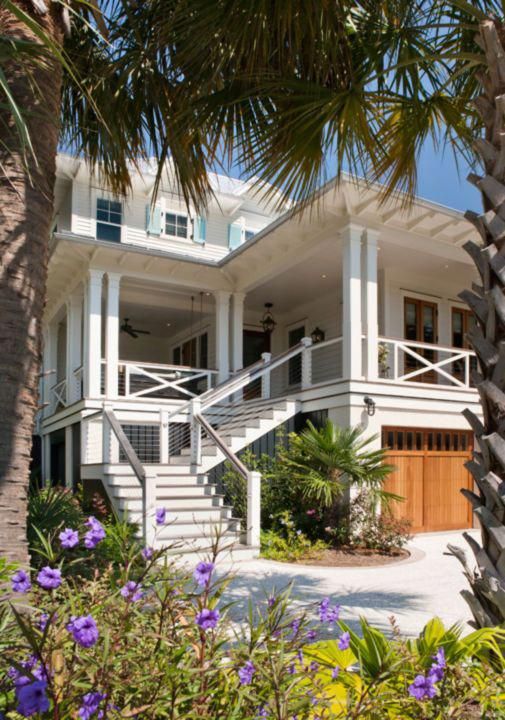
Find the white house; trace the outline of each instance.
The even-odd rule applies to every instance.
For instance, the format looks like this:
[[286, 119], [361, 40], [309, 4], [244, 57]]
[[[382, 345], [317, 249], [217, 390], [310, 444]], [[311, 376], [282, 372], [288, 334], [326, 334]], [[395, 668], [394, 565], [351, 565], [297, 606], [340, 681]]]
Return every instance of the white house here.
[[[473, 438], [461, 413], [466, 406], [479, 413], [478, 397], [470, 378], [476, 360], [467, 348], [466, 332], [471, 331], [472, 317], [457, 295], [476, 280], [471, 262], [462, 247], [474, 232], [459, 212], [420, 199], [406, 212], [398, 202], [380, 203], [379, 188], [344, 180], [323, 187], [318, 204], [301, 212], [287, 206], [279, 213], [246, 183], [214, 175], [215, 197], [204, 218], [185, 206], [167, 169], [156, 203], [152, 197], [154, 178], [152, 167], [135, 177], [130, 198], [114, 198], [80, 160], [62, 155], [58, 162], [56, 217], [50, 256], [42, 396], [44, 407], [38, 427], [42, 438], [44, 477], [67, 482], [102, 483], [112, 503], [138, 521], [155, 506], [166, 505], [175, 521], [162, 531], [156, 542], [174, 539], [199, 548], [209, 542], [204, 537], [219, 525], [231, 540], [240, 540], [239, 523], [206, 479], [206, 473], [227, 458], [248, 478], [248, 514], [244, 553], [258, 546], [260, 477], [243, 466], [235, 453], [298, 413], [321, 412], [343, 426], [361, 423], [387, 447], [397, 468], [389, 486], [407, 498], [402, 512], [412, 519], [415, 531], [468, 527], [472, 516], [458, 489], [471, 483], [462, 462], [472, 454]], [[149, 538], [152, 531], [150, 519], [143, 527]]]

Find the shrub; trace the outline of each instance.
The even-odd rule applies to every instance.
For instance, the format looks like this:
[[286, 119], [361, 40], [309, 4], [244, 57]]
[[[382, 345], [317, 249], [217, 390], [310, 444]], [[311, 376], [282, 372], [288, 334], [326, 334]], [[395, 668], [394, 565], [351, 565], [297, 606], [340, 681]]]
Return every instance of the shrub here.
[[503, 702], [505, 687], [503, 672], [505, 665], [502, 650], [505, 634], [503, 629], [482, 629], [463, 637], [461, 629], [457, 625], [446, 630], [440, 620], [436, 618], [428, 623], [416, 640], [402, 640], [395, 625], [391, 639], [361, 619], [361, 637], [342, 621], [338, 627], [347, 640], [316, 643], [306, 651], [306, 660], [317, 664], [317, 673], [313, 680], [318, 686], [316, 701], [327, 708], [331, 718], [370, 720], [444, 720], [448, 718], [459, 720], [496, 719], [503, 718]]
[[403, 519], [395, 519], [387, 502], [379, 509], [374, 497], [366, 491], [362, 491], [351, 501], [347, 518], [334, 527], [327, 527], [326, 532], [336, 545], [341, 544], [352, 547], [369, 549], [384, 553], [391, 554], [403, 548], [410, 538], [410, 521]]
[[312, 542], [301, 530], [296, 528], [296, 525], [288, 511], [285, 511], [274, 518], [275, 523], [275, 527], [261, 533], [261, 553], [264, 558], [275, 560], [289, 562], [315, 557], [319, 552], [327, 547], [325, 543], [321, 541]]
[[30, 552], [36, 557], [41, 545], [39, 532], [45, 535], [50, 535], [63, 526], [80, 527], [86, 519], [78, 498], [71, 490], [61, 487], [46, 487], [48, 488], [37, 489], [30, 492], [28, 503], [28, 512], [27, 535]]

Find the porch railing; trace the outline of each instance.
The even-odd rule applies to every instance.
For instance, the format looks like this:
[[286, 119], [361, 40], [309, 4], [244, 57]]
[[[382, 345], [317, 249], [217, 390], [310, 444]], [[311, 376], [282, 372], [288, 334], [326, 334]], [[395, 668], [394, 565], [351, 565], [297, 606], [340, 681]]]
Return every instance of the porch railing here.
[[54, 412], [60, 407], [67, 407], [67, 379], [65, 378], [51, 387], [50, 391], [51, 397], [50, 403], [52, 412]]
[[[132, 361], [120, 361], [118, 367], [118, 393], [120, 397], [131, 398], [159, 398], [184, 400], [200, 395], [213, 387], [218, 372], [210, 369], [202, 369], [176, 365], [170, 365], [151, 363], [140, 363]], [[102, 359], [102, 391], [105, 395], [105, 373], [106, 361]]]
[[380, 337], [378, 349], [379, 378], [395, 382], [410, 383], [420, 383], [468, 389], [472, 388], [472, 371], [477, 365], [477, 360], [474, 352], [466, 349], [392, 338]]

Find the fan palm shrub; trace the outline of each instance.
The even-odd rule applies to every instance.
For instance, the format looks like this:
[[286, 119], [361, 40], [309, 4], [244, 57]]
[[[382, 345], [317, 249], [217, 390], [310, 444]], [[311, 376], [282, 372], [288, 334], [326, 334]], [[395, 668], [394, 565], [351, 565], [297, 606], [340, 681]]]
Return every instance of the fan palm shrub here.
[[394, 468], [385, 462], [386, 452], [383, 448], [373, 448], [378, 436], [366, 436], [363, 427], [340, 427], [328, 419], [322, 427], [317, 428], [308, 420], [306, 428], [292, 438], [289, 451], [285, 457], [285, 461], [293, 476], [298, 481], [302, 495], [308, 502], [327, 509], [331, 508], [348, 493], [352, 484], [361, 489], [365, 488], [377, 501], [381, 500], [386, 501], [395, 497], [383, 490], [383, 483]]

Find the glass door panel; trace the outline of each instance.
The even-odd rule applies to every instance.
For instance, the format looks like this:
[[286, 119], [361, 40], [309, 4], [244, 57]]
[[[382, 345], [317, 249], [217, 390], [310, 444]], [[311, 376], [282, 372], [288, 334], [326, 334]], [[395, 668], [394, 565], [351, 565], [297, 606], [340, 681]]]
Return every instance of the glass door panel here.
[[[404, 335], [406, 340], [433, 344], [437, 342], [437, 307], [435, 303], [409, 298], [405, 298], [404, 309]], [[406, 353], [405, 358], [405, 372], [412, 372], [422, 368], [425, 364]], [[412, 381], [436, 383], [436, 373], [431, 369], [412, 378]], [[437, 354], [433, 349], [413, 347], [413, 351], [424, 357], [430, 362], [436, 362]]]

